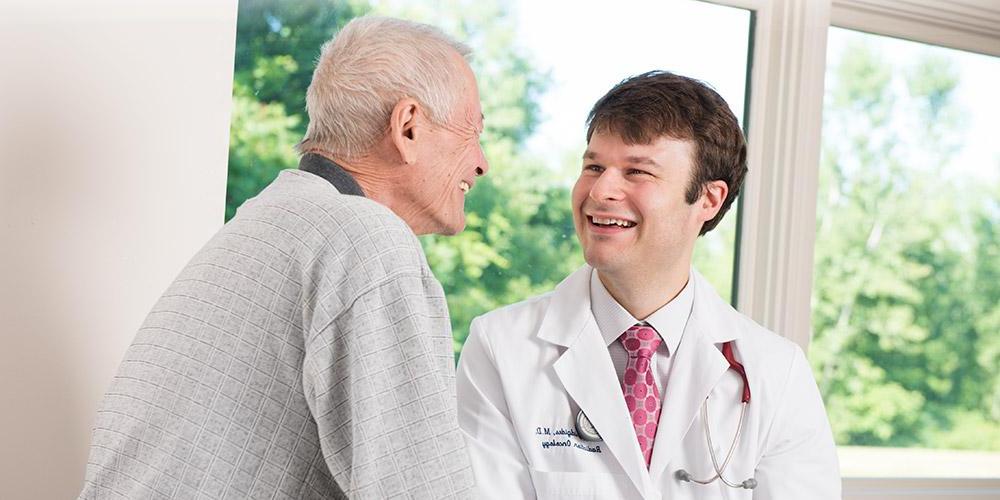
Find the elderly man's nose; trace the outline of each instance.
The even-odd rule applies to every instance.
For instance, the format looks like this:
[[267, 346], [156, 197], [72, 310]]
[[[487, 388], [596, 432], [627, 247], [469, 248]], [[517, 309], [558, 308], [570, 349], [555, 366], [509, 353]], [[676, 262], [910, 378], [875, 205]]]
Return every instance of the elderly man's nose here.
[[476, 177], [485, 175], [489, 169], [489, 163], [484, 154], [481, 151], [480, 158], [480, 164], [476, 167], [475, 173]]

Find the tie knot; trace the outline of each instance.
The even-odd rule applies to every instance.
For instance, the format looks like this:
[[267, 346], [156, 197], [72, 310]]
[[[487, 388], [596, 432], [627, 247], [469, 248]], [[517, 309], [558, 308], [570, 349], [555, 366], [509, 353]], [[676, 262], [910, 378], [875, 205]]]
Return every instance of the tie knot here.
[[634, 325], [624, 332], [619, 339], [630, 356], [635, 357], [650, 359], [660, 344], [661, 340], [655, 329], [649, 326], [639, 325]]

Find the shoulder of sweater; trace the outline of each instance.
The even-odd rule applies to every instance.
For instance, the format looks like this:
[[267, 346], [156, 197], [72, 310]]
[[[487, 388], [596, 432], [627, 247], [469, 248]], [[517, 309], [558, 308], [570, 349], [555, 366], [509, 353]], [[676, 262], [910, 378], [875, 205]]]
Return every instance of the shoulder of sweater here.
[[391, 233], [415, 245], [420, 245], [411, 228], [399, 217], [388, 208], [370, 199], [360, 196], [341, 194], [326, 180], [299, 170], [286, 170], [254, 200], [254, 208], [258, 210], [272, 208], [271, 212], [309, 222], [311, 226], [341, 232], [349, 238], [370, 236], [376, 233], [382, 234]]

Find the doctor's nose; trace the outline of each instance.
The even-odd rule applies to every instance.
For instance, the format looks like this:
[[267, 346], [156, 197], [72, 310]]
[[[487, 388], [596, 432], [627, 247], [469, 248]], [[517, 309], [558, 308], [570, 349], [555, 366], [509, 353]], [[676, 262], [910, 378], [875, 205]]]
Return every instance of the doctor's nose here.
[[623, 180], [619, 175], [606, 169], [594, 182], [590, 189], [589, 196], [592, 200], [600, 202], [607, 201], [618, 201], [624, 199]]

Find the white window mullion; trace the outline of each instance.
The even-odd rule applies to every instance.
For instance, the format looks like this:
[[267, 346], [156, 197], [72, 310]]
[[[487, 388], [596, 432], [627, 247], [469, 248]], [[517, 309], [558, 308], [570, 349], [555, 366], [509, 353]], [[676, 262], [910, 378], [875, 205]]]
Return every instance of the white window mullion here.
[[831, 23], [840, 27], [996, 56], [1000, 56], [1000, 2], [992, 0], [832, 0]]
[[815, 227], [815, 201], [817, 186], [823, 88], [830, 3], [824, 0], [773, 0], [757, 7], [748, 132], [750, 173], [743, 199], [744, 216], [739, 269], [739, 308], [760, 323], [793, 340], [806, 349], [811, 329], [810, 305]]

